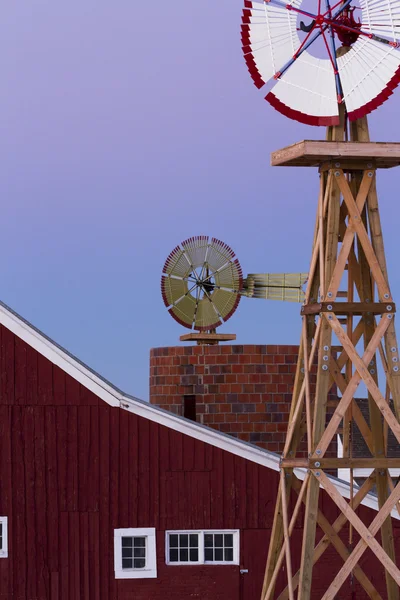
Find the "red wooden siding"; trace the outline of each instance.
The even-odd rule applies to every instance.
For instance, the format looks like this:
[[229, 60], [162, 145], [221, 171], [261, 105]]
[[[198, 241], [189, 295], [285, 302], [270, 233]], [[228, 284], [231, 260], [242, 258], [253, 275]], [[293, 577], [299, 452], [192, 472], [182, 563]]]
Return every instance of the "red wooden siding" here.
[[[258, 600], [261, 586], [278, 480], [277, 473], [117, 408], [111, 408], [0, 326], [0, 514], [9, 517], [9, 558], [0, 560], [0, 599], [5, 600], [177, 600]], [[165, 566], [165, 529], [235, 528], [241, 530], [241, 561], [248, 574], [240, 575], [238, 566]], [[158, 578], [154, 579], [114, 580], [113, 532], [116, 527], [157, 527]], [[321, 599], [327, 569], [338, 569], [341, 563], [332, 549], [317, 569], [313, 600]], [[384, 579], [369, 556], [366, 568], [383, 595]], [[325, 511], [333, 521], [338, 513], [324, 497]], [[343, 589], [339, 598], [351, 598], [349, 588]], [[365, 594], [356, 586], [357, 599], [365, 599]], [[302, 523], [300, 519], [295, 535], [300, 540]], [[396, 537], [400, 533], [396, 523]]]

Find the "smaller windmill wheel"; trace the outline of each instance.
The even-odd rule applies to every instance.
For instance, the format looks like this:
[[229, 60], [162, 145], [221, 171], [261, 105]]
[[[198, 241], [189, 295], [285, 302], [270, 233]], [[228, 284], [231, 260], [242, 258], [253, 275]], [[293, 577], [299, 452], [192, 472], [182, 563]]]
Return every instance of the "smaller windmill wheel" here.
[[188, 239], [172, 250], [164, 265], [161, 286], [163, 300], [173, 318], [185, 327], [203, 332], [213, 332], [219, 326], [230, 318], [238, 306], [241, 296], [271, 300], [294, 302], [302, 302], [305, 296], [303, 287], [308, 277], [307, 273], [250, 274], [243, 279], [242, 268], [232, 249], [220, 240], [206, 236], [197, 236]]
[[188, 239], [172, 250], [164, 265], [161, 286], [163, 300], [173, 318], [183, 326], [201, 331], [211, 331], [229, 319], [238, 306], [243, 282], [242, 270], [239, 262], [231, 248], [220, 240], [206, 236], [197, 236]]

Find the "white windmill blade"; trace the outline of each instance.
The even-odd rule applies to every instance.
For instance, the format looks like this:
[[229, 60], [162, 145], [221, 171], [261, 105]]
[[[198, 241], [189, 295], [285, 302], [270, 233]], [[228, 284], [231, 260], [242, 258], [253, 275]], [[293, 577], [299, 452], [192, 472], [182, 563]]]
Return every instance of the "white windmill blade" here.
[[[297, 14], [291, 12], [284, 6], [273, 6], [267, 3], [254, 2], [246, 0], [242, 20], [242, 38], [244, 57], [250, 73], [256, 86], [260, 88], [280, 70], [292, 57], [298, 45], [298, 37], [296, 29], [297, 19]], [[293, 0], [289, 4], [297, 7], [301, 4], [301, 0]]]
[[266, 100], [281, 113], [305, 124], [325, 126], [339, 124], [339, 110], [334, 71], [330, 61], [317, 58], [305, 51], [279, 79], [271, 92], [266, 96]]
[[344, 101], [351, 121], [366, 115], [377, 108], [386, 101], [400, 81], [400, 51], [392, 46], [382, 44], [366, 37], [360, 37], [348, 53], [338, 59], [337, 62], [344, 95]]
[[359, 0], [362, 11], [362, 26], [363, 30], [376, 35], [381, 35], [396, 41], [400, 39], [400, 0]]

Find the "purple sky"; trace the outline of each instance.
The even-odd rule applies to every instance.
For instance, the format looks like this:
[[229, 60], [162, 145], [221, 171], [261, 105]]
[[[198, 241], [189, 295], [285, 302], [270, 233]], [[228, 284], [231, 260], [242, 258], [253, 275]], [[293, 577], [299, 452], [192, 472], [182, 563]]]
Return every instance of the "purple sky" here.
[[[307, 271], [317, 198], [318, 177], [315, 170], [272, 169], [269, 165], [270, 152], [305, 138], [324, 139], [324, 129], [310, 128], [284, 118], [263, 101], [263, 95], [253, 86], [242, 57], [239, 31], [242, 1], [222, 0], [184, 3], [95, 0], [60, 2], [39, 0], [33, 2], [9, 2], [2, 5], [0, 68], [0, 195], [2, 202], [0, 247], [1, 299], [112, 382], [138, 397], [148, 398], [148, 359], [151, 346], [176, 345], [183, 330], [167, 313], [160, 296], [160, 274], [165, 259], [172, 248], [185, 238], [202, 233], [221, 238], [235, 250], [245, 272]], [[298, 343], [300, 331], [299, 306], [244, 299], [235, 315], [221, 330], [237, 334], [238, 343]], [[380, 173], [381, 209], [394, 297], [400, 295], [399, 243], [399, 170]], [[369, 120], [374, 141], [400, 140], [399, 91]]]

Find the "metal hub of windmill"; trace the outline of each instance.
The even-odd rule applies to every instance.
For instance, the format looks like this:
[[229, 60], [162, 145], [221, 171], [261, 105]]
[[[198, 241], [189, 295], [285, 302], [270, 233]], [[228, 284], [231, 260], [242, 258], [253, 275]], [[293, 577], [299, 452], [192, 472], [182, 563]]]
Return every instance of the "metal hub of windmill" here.
[[[261, 88], [271, 79], [277, 82], [266, 98], [278, 111], [291, 118], [310, 125], [339, 125], [339, 106], [344, 103], [350, 121], [363, 117], [378, 107], [390, 96], [400, 80], [399, 23], [397, 2], [369, 0], [359, 0], [359, 6], [350, 0], [337, 2], [331, 5], [329, 1], [315, 0], [315, 12], [304, 10], [302, 0], [293, 0], [285, 3], [280, 0], [266, 0], [262, 2], [253, 2], [246, 0], [242, 20], [242, 43], [246, 62], [256, 87]], [[319, 58], [313, 54], [318, 39], [322, 42], [325, 58]], [[298, 30], [306, 34], [302, 41], [299, 37]]]

